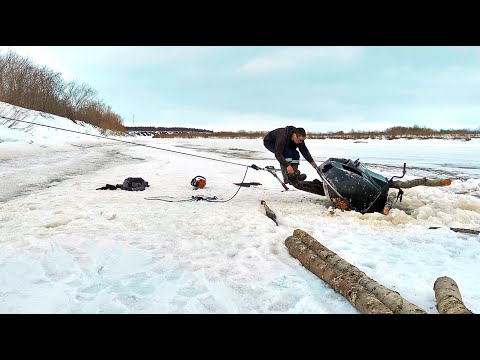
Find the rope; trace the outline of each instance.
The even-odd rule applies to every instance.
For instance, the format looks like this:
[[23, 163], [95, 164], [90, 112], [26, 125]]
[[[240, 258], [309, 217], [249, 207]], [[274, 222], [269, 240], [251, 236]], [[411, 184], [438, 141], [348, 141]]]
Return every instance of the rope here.
[[[0, 115], [0, 117], [9, 120], [16, 122], [20, 122], [54, 129], [64, 131], [110, 140], [129, 144], [137, 146], [142, 146], [155, 149], [176, 153], [184, 155], [196, 157], [230, 164], [235, 165], [244, 166], [247, 168], [242, 182], [243, 183], [247, 173], [249, 167], [250, 167], [256, 170], [262, 170], [271, 172], [272, 169], [269, 170], [265, 168], [261, 168], [254, 164], [250, 165], [246, 165], [229, 161], [217, 159], [212, 158], [204, 156], [191, 154], [179, 151], [171, 150], [149, 145], [141, 144], [124, 140], [116, 139], [103, 135], [90, 134], [78, 131], [66, 129], [49, 125], [41, 124], [24, 120], [15, 119]], [[239, 191], [241, 187], [239, 187], [237, 191], [230, 199], [226, 200], [219, 200], [215, 197], [211, 198], [199, 196], [194, 196], [190, 199], [182, 200], [169, 200], [157, 198], [144, 198], [150, 200], [160, 200], [169, 202], [190, 201], [194, 201], [205, 200], [211, 202], [225, 202], [229, 201], [234, 198]], [[281, 169], [273, 169], [273, 170], [277, 171], [281, 171]], [[274, 176], [276, 175], [272, 173]]]
[[174, 150], [166, 149], [154, 146], [142, 144], [137, 143], [124, 140], [116, 139], [108, 137], [109, 136], [91, 134], [85, 133], [78, 131], [61, 128], [49, 125], [40, 124], [23, 120], [19, 120], [10, 118], [2, 115], [0, 117], [9, 120], [31, 124], [64, 131], [100, 138], [126, 143], [138, 146], [142, 146], [175, 153], [206, 159], [235, 165], [244, 166], [248, 166], [243, 164], [223, 160], [211, 158], [204, 156], [196, 155]]
[[[230, 199], [226, 200], [217, 200], [219, 199], [215, 196], [211, 197], [206, 197], [202, 195], [199, 195], [193, 196], [189, 199], [174, 200], [170, 200], [159, 197], [147, 197], [143, 199], [150, 200], [158, 200], [168, 202], [188, 202], [204, 200], [210, 202], [227, 202], [233, 199], [238, 193], [242, 187], [240, 185], [237, 190], [233, 196]], [[242, 180], [242, 184], [243, 183], [246, 177], [248, 170], [248, 166]]]

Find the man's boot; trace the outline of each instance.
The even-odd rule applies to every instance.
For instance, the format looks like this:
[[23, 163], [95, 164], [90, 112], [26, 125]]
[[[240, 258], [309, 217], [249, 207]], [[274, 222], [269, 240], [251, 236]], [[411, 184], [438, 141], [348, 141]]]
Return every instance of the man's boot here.
[[298, 181], [303, 181], [305, 180], [307, 176], [305, 174], [301, 174], [299, 170], [295, 170], [294, 173], [288, 175], [289, 180], [293, 183], [292, 184], [298, 183]]

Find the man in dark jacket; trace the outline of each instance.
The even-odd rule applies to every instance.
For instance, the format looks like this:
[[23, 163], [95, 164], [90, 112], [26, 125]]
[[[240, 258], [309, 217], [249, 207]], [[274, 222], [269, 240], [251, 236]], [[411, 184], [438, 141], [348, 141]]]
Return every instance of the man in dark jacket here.
[[[281, 167], [285, 184], [290, 184], [288, 175], [292, 175], [297, 172], [299, 164], [300, 155], [297, 149], [298, 148], [305, 159], [316, 169], [317, 166], [304, 142], [306, 135], [304, 128], [297, 128], [293, 126], [289, 126], [273, 130], [266, 135], [264, 139], [264, 146], [270, 151], [274, 153], [276, 158], [279, 162]], [[305, 175], [298, 180], [305, 180]]]

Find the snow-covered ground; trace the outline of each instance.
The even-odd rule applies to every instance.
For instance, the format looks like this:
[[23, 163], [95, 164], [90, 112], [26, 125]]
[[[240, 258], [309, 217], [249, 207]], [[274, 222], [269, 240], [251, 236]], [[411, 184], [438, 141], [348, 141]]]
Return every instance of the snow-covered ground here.
[[[330, 157], [358, 158], [372, 170], [387, 176], [401, 175], [403, 163], [407, 163], [407, 179], [426, 176], [433, 178], [448, 177], [454, 179], [449, 187], [418, 187], [405, 190], [403, 200], [387, 215], [337, 211], [334, 216], [329, 215], [327, 198], [293, 189], [285, 191], [269, 172], [252, 170], [248, 165], [279, 167], [272, 154], [264, 148], [261, 139], [188, 139], [116, 138], [150, 146], [146, 147], [35, 126], [28, 133], [0, 125], [0, 313], [262, 313], [359, 314], [351, 304], [289, 254], [283, 242], [298, 228], [303, 229], [324, 245], [380, 283], [398, 292], [408, 300], [433, 314], [437, 313], [433, 285], [438, 276], [449, 276], [457, 282], [466, 306], [475, 313], [480, 312], [480, 236], [452, 232], [449, 226], [480, 230], [480, 140], [371, 140], [364, 142], [344, 140], [306, 140], [307, 145], [318, 164]], [[97, 135], [96, 129], [56, 117], [45, 118], [31, 111], [22, 119]], [[142, 192], [95, 190], [107, 184], [122, 183], [126, 177], [141, 177], [152, 185]], [[189, 181], [198, 174], [207, 178], [207, 187], [195, 191]], [[228, 202], [187, 201], [194, 195], [215, 196]], [[319, 176], [304, 160], [299, 167], [311, 180]], [[261, 186], [238, 189], [233, 183], [242, 181], [247, 169], [245, 182], [260, 182]], [[261, 199], [277, 214], [278, 226], [266, 216]], [[145, 197], [158, 197], [175, 201], [146, 200]]]

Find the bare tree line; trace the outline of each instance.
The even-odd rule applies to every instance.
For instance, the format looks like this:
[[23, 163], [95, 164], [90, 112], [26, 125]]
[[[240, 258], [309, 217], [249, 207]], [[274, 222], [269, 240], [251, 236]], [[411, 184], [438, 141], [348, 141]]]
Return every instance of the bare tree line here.
[[121, 117], [112, 111], [110, 107], [97, 98], [97, 92], [84, 83], [80, 84], [74, 81], [66, 82], [62, 79], [61, 74], [45, 67], [33, 64], [28, 58], [23, 57], [11, 51], [4, 54], [0, 53], [0, 101], [21, 107], [67, 118], [75, 122], [82, 121], [105, 130], [126, 131]]
[[[430, 139], [435, 138], [442, 139], [449, 138], [467, 140], [474, 138], [480, 138], [480, 130], [434, 130], [416, 126], [412, 127], [396, 127], [390, 128], [384, 131], [359, 131], [343, 132], [343, 131], [323, 133], [317, 132], [307, 132], [308, 139], [375, 139], [382, 138], [391, 140], [400, 138], [421, 139]], [[232, 131], [228, 132], [223, 131], [217, 132], [210, 132], [189, 131], [168, 133], [158, 132], [152, 137], [157, 138], [251, 138], [263, 138], [269, 131], [246, 131], [242, 130], [237, 132]]]
[[463, 139], [480, 138], [480, 126], [478, 130], [460, 129], [446, 129], [436, 130], [429, 128], [416, 125], [412, 127], [395, 126], [382, 131], [361, 131], [352, 129], [350, 132], [346, 132], [342, 131], [325, 133], [313, 133], [309, 134], [309, 137], [318, 139], [327, 138], [352, 139], [360, 139], [377, 138], [382, 137], [387, 139], [408, 138], [445, 138], [447, 137]]
[[132, 127], [127, 126], [126, 128], [128, 131], [139, 132], [194, 132], [208, 132], [212, 133], [214, 131], [210, 130], [193, 128], [181, 127], [166, 127], [144, 126], [130, 126]]

